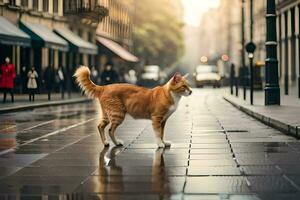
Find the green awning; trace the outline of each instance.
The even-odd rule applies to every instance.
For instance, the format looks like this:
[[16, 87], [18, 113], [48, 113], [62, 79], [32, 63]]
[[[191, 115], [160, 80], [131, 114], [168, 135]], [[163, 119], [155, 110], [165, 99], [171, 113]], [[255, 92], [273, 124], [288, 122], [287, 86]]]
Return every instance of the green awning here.
[[32, 42], [32, 46], [43, 47], [54, 49], [62, 51], [68, 51], [69, 47], [67, 41], [57, 35], [49, 28], [43, 25], [25, 22], [21, 22], [20, 24], [20, 28], [25, 32], [31, 36]]
[[91, 43], [84, 40], [80, 37], [74, 33], [70, 30], [66, 28], [58, 28], [54, 30], [55, 32], [69, 42], [71, 52], [72, 51], [74, 51], [79, 53], [96, 55], [97, 53], [97, 46]]
[[8, 45], [25, 46], [29, 46], [31, 45], [31, 41], [30, 36], [25, 33], [12, 23], [5, 18], [1, 16], [0, 17], [0, 44]]
[[136, 56], [132, 54], [127, 50], [116, 42], [113, 41], [109, 39], [103, 37], [97, 36], [97, 41], [106, 48], [110, 50], [112, 52], [117, 55], [124, 60], [130, 62], [138, 62], [139, 60]]

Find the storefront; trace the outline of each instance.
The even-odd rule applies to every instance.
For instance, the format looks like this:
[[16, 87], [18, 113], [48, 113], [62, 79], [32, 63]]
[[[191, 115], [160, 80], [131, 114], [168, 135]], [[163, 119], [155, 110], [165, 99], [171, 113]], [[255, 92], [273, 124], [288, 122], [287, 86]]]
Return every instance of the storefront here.
[[[86, 65], [90, 67], [88, 62], [84, 62], [84, 56], [90, 55], [88, 56], [96, 57], [97, 55], [98, 49], [97, 51], [97, 46], [91, 43], [84, 40], [70, 30], [66, 28], [60, 28], [54, 30], [55, 33], [66, 40], [69, 46], [69, 50], [66, 54], [62, 55], [67, 59], [64, 59], [67, 73], [72, 77], [71, 75], [75, 72], [76, 68], [81, 65]], [[68, 85], [69, 90], [76, 90], [77, 86], [75, 86], [74, 81], [69, 80]]]
[[22, 61], [25, 62], [25, 66], [34, 66], [40, 75], [48, 66], [53, 67], [56, 69], [62, 64], [58, 57], [58, 52], [64, 52], [68, 51], [69, 47], [68, 42], [54, 33], [51, 29], [43, 25], [25, 22], [20, 22], [20, 28], [29, 35], [30, 35], [32, 42], [31, 48], [26, 48], [23, 52], [21, 57], [24, 57], [28, 62], [21, 58]]
[[84, 63], [83, 58], [84, 55], [96, 56], [97, 54], [97, 46], [91, 43], [84, 40], [80, 37], [67, 28], [58, 28], [60, 29], [55, 29], [54, 32], [67, 41], [69, 45], [69, 50], [66, 56], [66, 62], [67, 70], [72, 71], [73, 71], [80, 65], [88, 65], [91, 63]]
[[5, 56], [6, 57], [10, 57], [13, 63], [16, 64], [18, 61], [17, 57], [17, 53], [16, 53], [20, 47], [30, 47], [31, 45], [31, 41], [30, 36], [21, 30], [16, 26], [5, 18], [1, 16], [0, 17], [0, 25], [1, 23], [0, 30], [0, 64], [4, 63]]
[[30, 36], [21, 30], [7, 19], [1, 16], [0, 17], [0, 25], [1, 23], [0, 30], [0, 64], [3, 64], [6, 57], [10, 57], [11, 61], [15, 66], [17, 74], [18, 74], [16, 79], [15, 80], [15, 91], [18, 92], [22, 92], [24, 88], [23, 81], [24, 76], [20, 76], [20, 72], [21, 72], [20, 66], [22, 66], [20, 62], [20, 50], [24, 48], [30, 48], [31, 44], [31, 41]]

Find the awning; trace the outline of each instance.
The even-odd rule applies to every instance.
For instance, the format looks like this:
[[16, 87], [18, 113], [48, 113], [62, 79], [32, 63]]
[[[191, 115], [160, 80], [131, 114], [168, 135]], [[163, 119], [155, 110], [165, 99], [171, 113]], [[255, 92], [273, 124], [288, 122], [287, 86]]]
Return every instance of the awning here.
[[45, 26], [38, 24], [31, 23], [25, 22], [21, 22], [20, 24], [20, 28], [25, 32], [31, 36], [33, 46], [43, 47], [60, 50], [63, 51], [68, 51], [68, 45], [67, 41], [55, 34], [52, 30]]
[[0, 17], [0, 44], [8, 45], [25, 46], [30, 46], [31, 43], [30, 36], [25, 33], [12, 23], [7, 20], [7, 19], [1, 16]]
[[97, 38], [98, 42], [110, 50], [123, 59], [130, 62], [138, 62], [139, 60], [138, 58], [129, 52], [127, 50], [117, 43], [111, 40], [98, 36]]
[[79, 53], [96, 55], [97, 53], [97, 46], [91, 43], [84, 40], [70, 30], [66, 28], [58, 28], [60, 29], [55, 29], [55, 33], [56, 33], [68, 41], [71, 49], [72, 50]]

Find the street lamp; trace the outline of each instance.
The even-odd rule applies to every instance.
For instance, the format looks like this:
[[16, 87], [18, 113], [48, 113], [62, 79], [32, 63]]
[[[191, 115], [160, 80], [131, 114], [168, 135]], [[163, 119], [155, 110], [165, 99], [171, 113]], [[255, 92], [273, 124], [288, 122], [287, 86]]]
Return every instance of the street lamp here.
[[249, 53], [248, 58], [249, 56], [250, 72], [250, 102], [252, 106], [253, 104], [253, 82], [254, 78], [253, 67], [253, 62], [254, 52], [256, 48], [255, 44], [253, 42], [253, 25], [254, 21], [253, 16], [253, 0], [250, 0], [250, 44], [249, 42], [247, 47], [246, 45], [246, 49], [248, 46], [248, 48], [247, 52]]
[[241, 22], [242, 20], [241, 27], [241, 41], [242, 45], [241, 56], [241, 64], [242, 72], [244, 73], [240, 73], [242, 76], [243, 92], [243, 97], [245, 101], [246, 99], [246, 74], [244, 74], [245, 72], [245, 0], [242, 0], [241, 17]]
[[254, 51], [255, 53], [256, 46], [253, 42], [249, 42], [246, 46], [246, 50], [248, 53], [249, 62], [250, 68], [250, 102], [252, 106], [253, 104], [253, 98], [254, 82], [254, 72], [253, 65]]
[[276, 13], [276, 5], [275, 0], [267, 0], [266, 25], [267, 23], [266, 32], [267, 33], [266, 40], [266, 73], [265, 96], [265, 105], [280, 105], [280, 90], [278, 76], [278, 69], [277, 50], [277, 46]]

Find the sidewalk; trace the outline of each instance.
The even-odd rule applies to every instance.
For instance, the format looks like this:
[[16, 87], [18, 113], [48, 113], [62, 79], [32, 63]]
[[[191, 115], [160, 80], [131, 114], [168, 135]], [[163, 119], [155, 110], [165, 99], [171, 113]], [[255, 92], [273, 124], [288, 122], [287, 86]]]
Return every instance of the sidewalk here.
[[83, 96], [79, 93], [72, 93], [70, 99], [67, 93], [65, 94], [65, 98], [63, 99], [61, 98], [61, 94], [59, 93], [55, 93], [51, 94], [51, 99], [52, 100], [48, 101], [47, 96], [47, 94], [38, 94], [35, 96], [35, 100], [34, 102], [30, 102], [27, 94], [15, 94], [14, 99], [15, 97], [15, 99], [14, 103], [11, 103], [11, 98], [9, 94], [7, 95], [7, 99], [6, 103], [2, 103], [3, 97], [4, 96], [0, 94], [0, 114], [10, 112], [32, 109], [40, 107], [52, 106], [68, 104], [79, 103], [89, 101], [85, 96]]
[[286, 134], [294, 136], [298, 138], [300, 137], [300, 99], [297, 98], [297, 94], [295, 90], [291, 91], [290, 95], [284, 95], [281, 88], [281, 106], [264, 106], [264, 91], [254, 91], [254, 105], [250, 106], [250, 91], [247, 91], [247, 99], [245, 102], [243, 99], [243, 91], [241, 88], [239, 91], [239, 97], [236, 96], [234, 91], [234, 95], [230, 95], [230, 89], [228, 88], [223, 91], [223, 96], [225, 100], [226, 100], [239, 109], [251, 116], [257, 119], [270, 126], [280, 130], [286, 133]]

